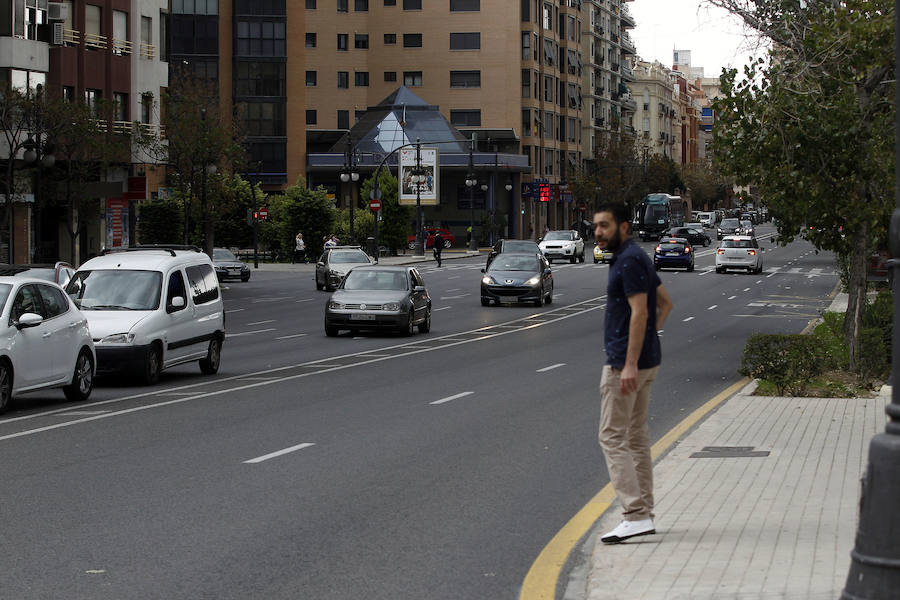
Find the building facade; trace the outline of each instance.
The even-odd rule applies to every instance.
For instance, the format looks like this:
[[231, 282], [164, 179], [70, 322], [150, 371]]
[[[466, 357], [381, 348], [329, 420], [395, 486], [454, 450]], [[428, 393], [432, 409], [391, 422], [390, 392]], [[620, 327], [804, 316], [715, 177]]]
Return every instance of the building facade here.
[[676, 118], [675, 99], [675, 88], [668, 69], [658, 62], [650, 63], [639, 59], [634, 66], [635, 82], [632, 87], [633, 93], [638, 106], [632, 122], [638, 136], [638, 146], [650, 154], [663, 155], [674, 159], [675, 137], [674, 127]]

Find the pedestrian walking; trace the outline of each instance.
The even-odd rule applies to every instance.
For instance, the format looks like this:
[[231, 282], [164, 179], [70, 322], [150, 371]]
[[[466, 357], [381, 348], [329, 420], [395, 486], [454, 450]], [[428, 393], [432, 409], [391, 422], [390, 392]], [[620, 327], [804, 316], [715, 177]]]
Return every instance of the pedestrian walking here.
[[603, 450], [611, 482], [623, 510], [623, 522], [600, 538], [606, 544], [619, 543], [631, 537], [655, 533], [652, 464], [648, 425], [648, 415], [650, 388], [662, 360], [658, 333], [673, 305], [668, 293], [662, 284], [649, 257], [631, 238], [629, 209], [623, 203], [603, 205], [594, 215], [593, 224], [597, 246], [614, 252], [609, 269], [604, 335], [607, 359], [600, 378], [601, 416], [599, 430], [599, 442]]
[[293, 264], [296, 262], [306, 262], [305, 257], [305, 251], [306, 247], [303, 238], [302, 232], [298, 232], [295, 238], [295, 247], [291, 262]]
[[433, 240], [433, 254], [436, 261], [438, 267], [441, 267], [441, 255], [444, 245], [444, 241], [440, 230], [436, 230]]
[[329, 237], [327, 236], [323, 239], [325, 240], [324, 244], [325, 248], [332, 248], [336, 246], [337, 246], [336, 237], [333, 235]]

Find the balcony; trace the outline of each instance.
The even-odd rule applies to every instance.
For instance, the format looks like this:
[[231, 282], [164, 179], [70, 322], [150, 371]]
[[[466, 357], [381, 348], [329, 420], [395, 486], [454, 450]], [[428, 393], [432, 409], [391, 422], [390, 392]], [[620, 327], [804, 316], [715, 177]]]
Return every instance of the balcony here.
[[636, 22], [634, 18], [630, 13], [629, 9], [623, 4], [620, 13], [620, 18], [623, 25], [627, 27], [633, 28], [636, 26]]
[[623, 79], [634, 82], [635, 78], [632, 70], [630, 66], [626, 64], [621, 64], [621, 74]]
[[141, 42], [139, 51], [141, 58], [153, 59], [156, 55], [156, 46], [152, 44]]
[[114, 55], [121, 56], [131, 55], [133, 46], [131, 41], [126, 40], [122, 40], [117, 38], [113, 38], [112, 43], [112, 51]]
[[614, 72], [618, 72], [619, 70], [619, 63], [611, 63], [610, 65], [610, 69]]
[[80, 31], [71, 29], [63, 29], [63, 41], [66, 46], [75, 46], [80, 44], [81, 35]]
[[635, 101], [630, 93], [624, 94], [620, 97], [620, 103], [624, 111], [636, 112], [637, 105]]
[[621, 39], [621, 46], [624, 53], [631, 54], [636, 54], [636, 47], [633, 41], [628, 34], [624, 34]]
[[108, 40], [106, 36], [98, 35], [100, 34], [85, 33], [84, 36], [85, 47], [88, 49], [99, 50], [106, 50], [108, 44]]
[[600, 117], [594, 119], [594, 127], [601, 128], [604, 126], [604, 118]]

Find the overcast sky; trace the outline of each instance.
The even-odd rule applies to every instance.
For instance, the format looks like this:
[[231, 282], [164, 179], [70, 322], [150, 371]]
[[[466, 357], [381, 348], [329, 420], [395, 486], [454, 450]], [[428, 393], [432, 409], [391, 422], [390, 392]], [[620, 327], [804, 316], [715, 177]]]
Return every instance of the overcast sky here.
[[636, 27], [630, 33], [640, 57], [651, 62], [657, 60], [671, 69], [674, 49], [691, 51], [691, 62], [693, 67], [703, 67], [707, 77], [717, 77], [723, 67], [735, 67], [740, 71], [755, 53], [753, 40], [746, 36], [743, 25], [733, 16], [700, 0], [636, 0], [626, 3], [636, 21]]

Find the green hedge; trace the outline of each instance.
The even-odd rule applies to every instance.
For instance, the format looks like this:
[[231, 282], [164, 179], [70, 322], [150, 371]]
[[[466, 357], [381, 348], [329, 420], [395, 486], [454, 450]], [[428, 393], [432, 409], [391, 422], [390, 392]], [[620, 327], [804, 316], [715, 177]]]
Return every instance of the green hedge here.
[[744, 351], [740, 373], [744, 375], [769, 381], [776, 386], [779, 396], [788, 393], [794, 395], [802, 395], [812, 378], [820, 372], [822, 366], [814, 337], [805, 335], [755, 334], [749, 338]]

